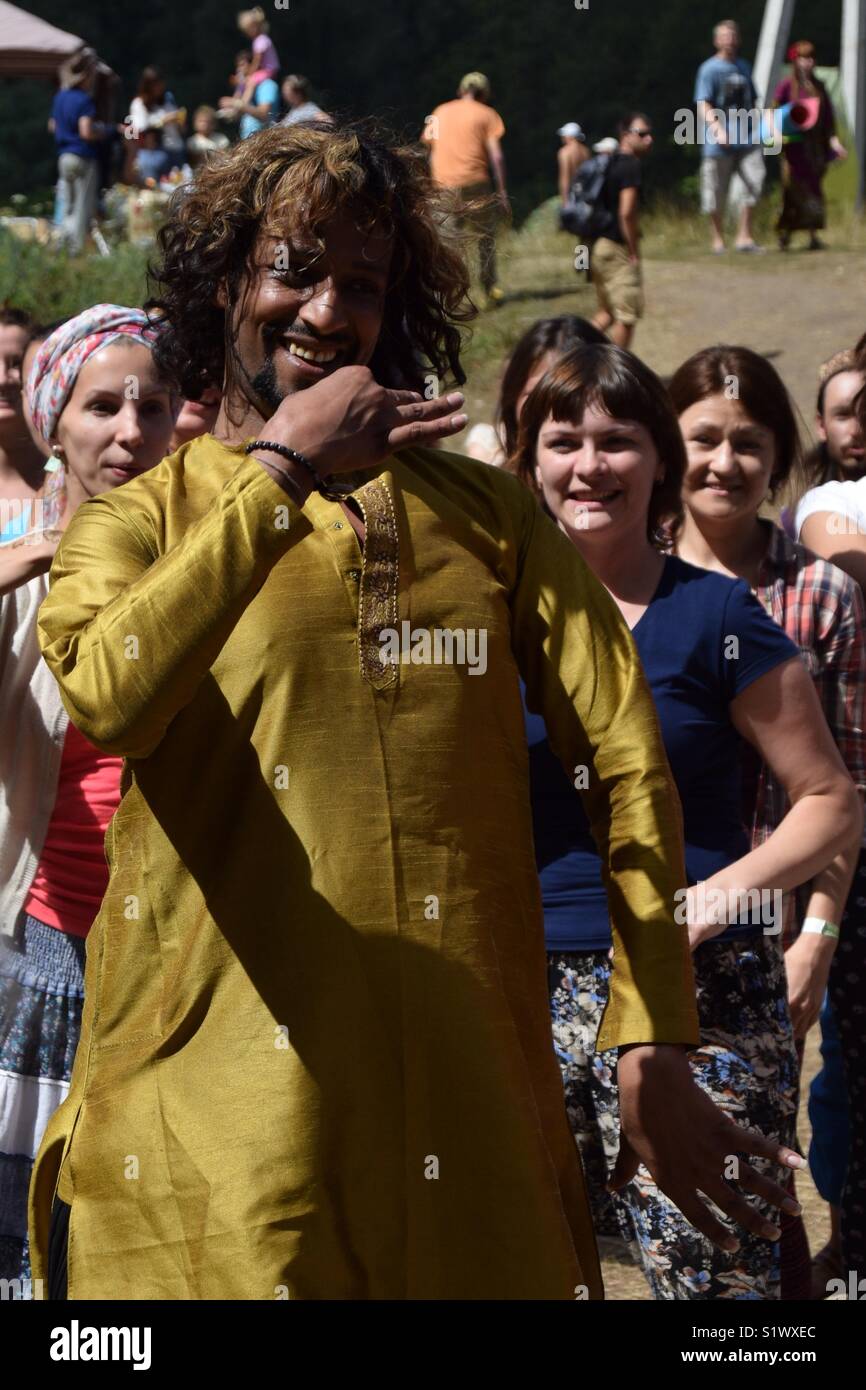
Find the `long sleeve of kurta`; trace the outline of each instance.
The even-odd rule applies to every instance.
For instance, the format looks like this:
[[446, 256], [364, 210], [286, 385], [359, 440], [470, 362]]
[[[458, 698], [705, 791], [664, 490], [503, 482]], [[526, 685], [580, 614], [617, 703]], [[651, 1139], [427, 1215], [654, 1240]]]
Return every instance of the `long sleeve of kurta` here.
[[698, 1028], [691, 961], [685, 927], [675, 924], [676, 892], [685, 886], [681, 809], [664, 750], [653, 701], [633, 640], [615, 604], [568, 540], [535, 509], [530, 517], [513, 607], [515, 649], [531, 709], [543, 715], [552, 747], [583, 796], [601, 858], [614, 939], [614, 965], [610, 998], [598, 1040], [599, 1049], [639, 1042], [696, 1043]]
[[69, 717], [93, 744], [107, 752], [133, 758], [146, 757], [158, 744], [172, 718], [188, 704], [251, 600], [260, 589], [272, 567], [307, 528], [302, 512], [255, 459], [243, 460], [218, 497], [169, 552], [161, 555], [160, 537], [145, 532], [148, 517], [120, 508], [113, 494], [105, 494], [84, 505], [59, 548], [51, 570], [51, 595], [40, 612], [39, 633], [43, 655], [58, 681]]

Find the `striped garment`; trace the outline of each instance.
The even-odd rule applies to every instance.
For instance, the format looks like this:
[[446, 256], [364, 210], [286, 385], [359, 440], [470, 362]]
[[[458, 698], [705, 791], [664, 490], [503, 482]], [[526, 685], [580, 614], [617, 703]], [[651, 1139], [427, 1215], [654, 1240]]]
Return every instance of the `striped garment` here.
[[80, 1033], [83, 1002], [84, 938], [70, 935], [22, 913], [15, 938], [0, 940], [0, 1171], [0, 1279], [20, 1281], [26, 1290], [30, 1275], [27, 1223], [27, 1197], [33, 1162], [47, 1122], [68, 1093], [71, 1070]]
[[[764, 520], [771, 533], [755, 593], [762, 605], [800, 650], [814, 683], [833, 736], [852, 778], [861, 790], [866, 790], [866, 740], [864, 736], [864, 703], [866, 699], [866, 607], [859, 585], [840, 568], [824, 560], [791, 539], [778, 527]], [[753, 849], [768, 839], [790, 808], [786, 792], [768, 766], [748, 749], [746, 757], [746, 784], [754, 788], [751, 837]], [[796, 893], [785, 894], [782, 940], [786, 949], [797, 936], [800, 924]]]

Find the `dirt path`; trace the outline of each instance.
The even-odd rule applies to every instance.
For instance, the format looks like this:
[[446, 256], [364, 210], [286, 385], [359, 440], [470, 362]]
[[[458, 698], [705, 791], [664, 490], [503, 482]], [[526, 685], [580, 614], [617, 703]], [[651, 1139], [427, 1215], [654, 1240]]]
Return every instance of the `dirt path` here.
[[814, 406], [818, 365], [838, 349], [853, 344], [866, 329], [866, 257], [861, 253], [825, 251], [817, 253], [797, 252], [756, 257], [736, 256], [686, 260], [679, 264], [649, 259], [645, 266], [647, 315], [636, 334], [634, 348], [660, 375], [669, 375], [688, 355], [713, 342], [737, 343], [751, 348], [772, 360], [810, 427]]
[[[866, 252], [847, 250], [772, 252], [758, 258], [730, 253], [723, 258], [688, 250], [679, 260], [648, 249], [644, 265], [647, 312], [637, 329], [633, 348], [659, 375], [668, 376], [692, 353], [709, 344], [725, 342], [748, 346], [768, 357], [780, 373], [800, 411], [807, 431], [811, 431], [819, 365], [841, 347], [853, 345], [866, 328]], [[525, 231], [504, 241], [500, 276], [508, 298], [501, 308], [480, 315], [463, 358], [469, 376], [465, 387], [470, 423], [491, 420], [502, 364], [518, 338], [535, 319], [569, 312], [590, 317], [596, 306], [594, 289], [572, 270], [570, 240], [542, 225], [533, 231]], [[462, 436], [456, 436], [450, 446], [459, 450]]]

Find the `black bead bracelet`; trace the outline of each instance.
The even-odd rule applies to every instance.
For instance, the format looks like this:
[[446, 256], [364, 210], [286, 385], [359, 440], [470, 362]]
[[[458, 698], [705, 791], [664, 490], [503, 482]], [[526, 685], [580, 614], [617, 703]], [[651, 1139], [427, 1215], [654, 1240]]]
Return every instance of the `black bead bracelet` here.
[[290, 461], [300, 464], [310, 473], [316, 490], [327, 500], [340, 501], [353, 490], [355, 485], [332, 486], [327, 479], [323, 479], [313, 464], [306, 456], [286, 445], [265, 440], [256, 440], [245, 446], [245, 453], [250, 454], [257, 449], [272, 452]]

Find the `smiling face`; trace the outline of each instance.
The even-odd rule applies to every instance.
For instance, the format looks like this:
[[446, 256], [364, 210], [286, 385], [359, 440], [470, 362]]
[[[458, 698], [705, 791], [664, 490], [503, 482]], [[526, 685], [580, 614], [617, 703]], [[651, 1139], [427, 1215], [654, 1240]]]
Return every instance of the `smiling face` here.
[[581, 546], [621, 545], [625, 542], [646, 543], [648, 513], [654, 484], [665, 475], [651, 432], [641, 423], [614, 419], [597, 404], [588, 405], [581, 420], [575, 423], [547, 418], [540, 429], [537, 442], [535, 476], [552, 517], [573, 542]]
[[843, 477], [858, 478], [866, 472], [866, 453], [863, 435], [855, 408], [855, 402], [866, 381], [863, 373], [851, 370], [837, 373], [826, 383], [822, 412], [816, 418], [816, 426], [819, 437], [824, 441], [830, 458], [840, 469]]
[[256, 246], [254, 277], [234, 310], [232, 328], [241, 388], [250, 403], [266, 419], [286, 396], [311, 385], [344, 366], [368, 364], [374, 352], [382, 327], [392, 245], [386, 236], [361, 231], [349, 215], [336, 218], [323, 230], [324, 250], [314, 243], [261, 238]]
[[60, 444], [67, 467], [67, 488], [71, 510], [83, 501], [111, 489], [154, 467], [168, 454], [177, 403], [166, 384], [158, 376], [150, 349], [139, 343], [119, 341], [94, 352], [80, 372], [71, 395], [58, 421], [54, 442]]
[[776, 442], [773, 432], [753, 419], [740, 401], [717, 394], [696, 402], [680, 415], [680, 426], [686, 447], [687, 467], [683, 490], [683, 501], [699, 524], [739, 523], [754, 518], [767, 495], [776, 461]]

